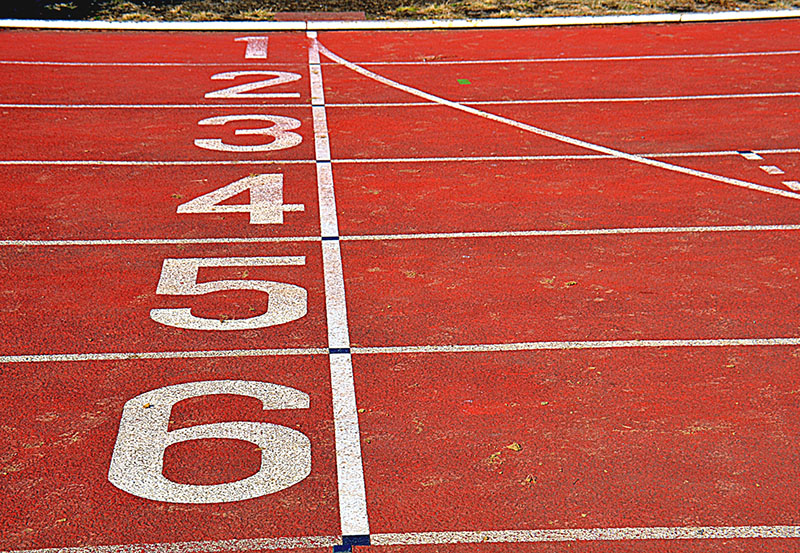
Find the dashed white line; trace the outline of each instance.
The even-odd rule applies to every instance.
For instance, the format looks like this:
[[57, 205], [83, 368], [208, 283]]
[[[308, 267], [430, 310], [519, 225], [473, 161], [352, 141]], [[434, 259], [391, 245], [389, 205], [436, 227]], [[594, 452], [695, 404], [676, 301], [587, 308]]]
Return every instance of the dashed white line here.
[[800, 191], [800, 181], [783, 181], [782, 184], [795, 191]]
[[784, 171], [778, 167], [773, 165], [764, 165], [759, 168], [768, 174], [773, 175], [777, 175], [784, 174]]

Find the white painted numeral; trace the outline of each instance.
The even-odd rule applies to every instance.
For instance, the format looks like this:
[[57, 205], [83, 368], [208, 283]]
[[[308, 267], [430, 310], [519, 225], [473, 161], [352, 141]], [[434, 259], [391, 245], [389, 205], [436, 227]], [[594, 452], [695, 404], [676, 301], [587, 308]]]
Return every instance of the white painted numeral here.
[[300, 94], [296, 92], [252, 92], [268, 87], [292, 82], [302, 78], [299, 74], [289, 72], [273, 71], [235, 71], [215, 74], [210, 79], [217, 80], [231, 80], [247, 76], [269, 76], [273, 78], [250, 82], [222, 89], [205, 94], [205, 98], [227, 99], [232, 98], [299, 98]]
[[264, 127], [234, 130], [234, 134], [238, 136], [247, 135], [261, 135], [275, 138], [270, 142], [265, 144], [247, 145], [239, 145], [229, 144], [218, 138], [208, 139], [210, 138], [195, 139], [194, 144], [199, 147], [209, 150], [231, 152], [249, 152], [272, 151], [286, 149], [299, 145], [302, 141], [301, 135], [291, 131], [300, 127], [300, 121], [291, 117], [256, 114], [247, 114], [210, 117], [199, 121], [197, 125], [206, 126], [221, 126], [230, 122], [241, 121], [267, 121], [273, 124], [268, 127]]
[[236, 42], [246, 42], [245, 59], [267, 59], [268, 51], [268, 37], [264, 36], [253, 36], [251, 37], [243, 37], [233, 40]]
[[[290, 211], [304, 211], [304, 204], [283, 204], [283, 174], [260, 174], [246, 177], [235, 181], [225, 186], [202, 195], [178, 206], [177, 213], [250, 213], [250, 224], [282, 224], [284, 220], [283, 213]], [[220, 204], [224, 201], [241, 193], [249, 189], [250, 199], [250, 204]]]
[[[246, 396], [261, 400], [264, 410], [287, 409], [305, 409], [309, 407], [309, 395], [296, 389], [271, 383], [235, 380], [221, 380], [184, 383], [155, 389], [136, 396], [125, 403], [108, 474], [109, 481], [118, 488], [140, 498], [173, 503], [214, 503], [240, 501], [278, 492], [300, 482], [311, 473], [311, 446], [308, 437], [296, 430], [275, 424], [242, 421], [205, 424], [169, 431], [168, 426], [173, 406], [183, 400], [195, 397], [219, 394]], [[180, 483], [167, 479], [163, 474], [164, 452], [168, 446], [186, 441], [215, 438], [241, 440], [255, 444], [261, 451], [261, 466], [257, 473], [243, 479], [219, 484], [199, 485]]]
[[280, 256], [274, 257], [183, 258], [164, 260], [161, 274], [156, 293], [162, 295], [201, 295], [219, 291], [236, 290], [252, 290], [268, 293], [268, 307], [265, 313], [249, 318], [222, 320], [198, 317], [192, 314], [190, 308], [169, 308], [151, 309], [150, 314], [151, 319], [167, 326], [196, 330], [242, 330], [263, 328], [287, 323], [305, 316], [307, 312], [307, 291], [299, 286], [286, 283], [258, 280], [222, 280], [197, 283], [198, 272], [201, 267], [245, 267], [291, 265], [305, 265], [304, 256]]

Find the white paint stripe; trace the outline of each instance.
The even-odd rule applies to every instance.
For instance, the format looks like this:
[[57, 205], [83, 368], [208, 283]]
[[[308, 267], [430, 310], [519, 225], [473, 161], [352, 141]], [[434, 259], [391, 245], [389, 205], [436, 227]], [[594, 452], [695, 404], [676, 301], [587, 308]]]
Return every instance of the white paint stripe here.
[[[539, 99], [517, 100], [464, 101], [459, 103], [470, 106], [558, 104], [587, 103], [613, 103], [667, 101], [713, 100], [800, 97], [800, 92], [776, 92], [774, 93], [755, 93], [679, 96], [647, 97]], [[278, 108], [308, 108], [308, 104], [302, 103], [267, 104], [213, 104], [209, 103], [199, 104], [49, 104], [1, 103], [0, 108], [14, 109], [177, 109], [262, 108], [266, 106]], [[436, 105], [429, 102], [403, 102], [377, 103], [364, 102], [360, 103], [328, 103], [326, 107], [345, 108], [406, 107], [435, 107]], [[320, 71], [316, 66], [311, 68], [312, 90], [311, 94], [312, 104], [319, 105], [324, 104], [324, 92], [318, 84], [319, 80], [313, 76]]]
[[210, 103], [200, 104], [26, 104], [2, 103], [0, 108], [13, 109], [206, 109], [210, 108], [215, 109], [240, 108], [308, 108], [308, 104], [300, 103], [270, 104], [271, 103], [251, 104], [214, 104]]
[[548, 542], [646, 540], [668, 540], [751, 539], [784, 538], [800, 538], [800, 526], [733, 526], [729, 527], [709, 526], [696, 527], [644, 527], [532, 530], [482, 531], [431, 532], [409, 533], [387, 533], [373, 534], [370, 541], [374, 545], [411, 545], [477, 543], [531, 543]]
[[457, 232], [356, 235], [342, 236], [341, 241], [417, 240], [422, 239], [459, 239], [482, 238], [511, 237], [570, 236], [623, 235], [648, 234], [745, 232], [786, 231], [800, 231], [800, 224], [790, 224], [788, 225], [746, 225], [722, 226], [657, 227], [616, 228], [539, 230]]
[[315, 138], [315, 153], [317, 162], [331, 160], [329, 137], [326, 115], [326, 109], [324, 105], [316, 105], [312, 107], [313, 123]]
[[306, 22], [302, 21], [271, 22], [253, 21], [208, 21], [198, 22], [176, 21], [143, 21], [49, 20], [17, 19], [0, 19], [0, 28], [56, 29], [77, 30], [127, 30], [142, 31], [155, 30], [178, 31], [306, 31]]
[[53, 362], [104, 361], [133, 360], [216, 358], [282, 356], [328, 354], [327, 348], [275, 348], [271, 349], [208, 350], [204, 351], [174, 351], [152, 352], [127, 352], [93, 353], [36, 354], [12, 355], [0, 355], [0, 363], [30, 363]]
[[[771, 98], [800, 97], [800, 92], [776, 92], [774, 93], [754, 93], [675, 96], [592, 98], [535, 99], [521, 100], [497, 100], [475, 101], [459, 101], [462, 105], [473, 106], [516, 105], [561, 104], [645, 102], [670, 101], [713, 100], [740, 99]], [[378, 107], [433, 107], [437, 105], [429, 102], [396, 102], [392, 103], [332, 103], [327, 106], [341, 108]]]
[[742, 338], [738, 339], [675, 339], [639, 340], [559, 341], [448, 345], [386, 346], [355, 346], [350, 349], [356, 354], [398, 354], [443, 353], [497, 352], [514, 351], [567, 350], [636, 348], [691, 347], [743, 347], [796, 346], [800, 345], [800, 338]]
[[311, 64], [310, 67], [311, 95], [311, 102], [313, 106], [320, 106], [325, 104], [324, 91], [322, 87], [321, 72], [321, 66], [318, 64]]
[[242, 539], [163, 543], [143, 543], [116, 545], [103, 545], [76, 547], [65, 547], [19, 550], [9, 550], [1, 553], [187, 553], [191, 552], [206, 553], [219, 553], [243, 551], [290, 549], [299, 548], [307, 548], [330, 547], [342, 544], [341, 538], [333, 536], [310, 536], [306, 537], [286, 537]]
[[265, 68], [271, 66], [298, 66], [304, 64], [288, 62], [241, 62], [219, 63], [183, 62], [106, 62], [62, 61], [30, 60], [0, 60], [0, 65], [46, 66], [81, 67], [240, 67]]
[[[800, 224], [780, 224], [774, 225], [693, 226], [681, 227], [636, 227], [581, 229], [552, 229], [505, 231], [486, 231], [423, 233], [346, 235], [340, 237], [340, 241], [373, 241], [396, 240], [490, 238], [503, 237], [576, 236], [694, 233], [755, 232], [788, 232], [800, 230]], [[171, 239], [167, 238], [151, 239], [74, 239], [35, 240], [17, 239], [0, 240], [0, 247], [35, 247], [39, 246], [54, 247], [83, 246], [156, 245], [229, 244], [287, 243], [296, 242], [322, 242], [321, 236], [297, 236], [295, 237], [274, 237]], [[783, 183], [788, 186], [794, 185], [800, 190], [800, 183], [790, 181]]]
[[[0, 160], [0, 165], [13, 166], [33, 166], [37, 165], [50, 166], [200, 166], [233, 165], [306, 164], [315, 163], [315, 160], [304, 159], [292, 160], [280, 160], [252, 159], [248, 160], [77, 160]], [[334, 164], [451, 162], [514, 161], [540, 161], [617, 159], [618, 156], [600, 154], [562, 155], [554, 155], [504, 156], [413, 157], [401, 158], [344, 158], [333, 160]], [[692, 157], [716, 157], [742, 155], [737, 150], [722, 150], [718, 151], [639, 153], [634, 155], [653, 158]], [[800, 148], [756, 150], [762, 155], [778, 154], [800, 154]]]
[[312, 62], [318, 59], [319, 44], [315, 32], [309, 32], [309, 64], [311, 79], [312, 95], [319, 103], [312, 108], [314, 127], [320, 219], [320, 226], [328, 336], [333, 411], [334, 419], [338, 492], [342, 536], [369, 535], [369, 529], [358, 417], [351, 357], [349, 353], [350, 342], [341, 252], [339, 238], [334, 186], [331, 164], [329, 138], [324, 101], [321, 66]]
[[252, 159], [250, 160], [132, 160], [0, 160], [0, 165], [15, 166], [29, 166], [33, 165], [54, 166], [170, 166], [213, 166], [236, 165], [305, 164], [315, 163], [315, 161], [302, 159], [294, 160], [282, 160]]
[[784, 171], [778, 167], [773, 165], [763, 165], [765, 166], [760, 166], [760, 169], [767, 173], [771, 175], [777, 175], [784, 174]]
[[681, 59], [702, 59], [774, 56], [790, 56], [800, 54], [800, 50], [785, 50], [783, 51], [765, 51], [681, 54], [663, 54], [624, 56], [583, 57], [528, 58], [513, 59], [457, 60], [402, 61], [359, 61], [354, 63], [365, 66], [402, 65], [469, 65], [492, 64], [524, 64], [535, 63], [586, 62], [627, 61], [666, 60]]
[[351, 354], [331, 354], [330, 358], [337, 465], [339, 502], [342, 536], [369, 535], [369, 526], [366, 502], [366, 496], [360, 440], [360, 433], [355, 392]]
[[592, 143], [550, 131], [454, 102], [397, 82], [356, 65], [342, 58], [320, 44], [320, 52], [327, 57], [364, 76], [391, 87], [442, 105], [450, 107], [469, 114], [484, 118], [564, 143], [620, 158], [636, 163], [650, 166], [703, 179], [793, 199], [800, 199], [800, 194], [714, 174], [668, 163], [648, 158]]
[[800, 182], [798, 181], [783, 181], [782, 184], [795, 191], [800, 191]]
[[0, 28], [120, 30], [243, 31], [316, 30], [351, 30], [477, 28], [530, 27], [555, 26], [600, 25], [652, 23], [702, 22], [792, 18], [800, 17], [800, 10], [793, 9], [777, 10], [738, 11], [711, 13], [650, 14], [590, 16], [497, 18], [487, 19], [381, 21], [303, 21], [291, 22], [257, 21], [248, 22], [238, 21], [174, 22], [140, 21], [125, 22], [117, 21], [80, 21], [0, 19]]
[[350, 344], [342, 264], [339, 240], [322, 240], [322, 246], [326, 309], [328, 328], [328, 344], [330, 348], [349, 348]]
[[331, 163], [318, 163], [316, 168], [317, 170], [317, 181], [320, 221], [321, 236], [326, 237], [335, 237], [339, 235], [335, 196], [333, 186], [333, 179]]
[[[37, 165], [70, 166], [189, 166], [240, 165], [299, 164], [311, 164], [317, 161], [308, 159], [288, 160], [280, 160], [251, 159], [251, 160], [74, 160], [0, 160], [0, 166], [33, 166]], [[501, 156], [416, 157], [398, 158], [344, 158], [333, 160], [334, 164], [393, 163], [466, 162], [497, 161], [542, 161], [618, 159], [618, 156], [601, 154], [563, 155]], [[714, 151], [679, 152], [637, 153], [633, 155], [652, 158], [711, 157], [734, 156], [742, 155], [736, 150], [719, 150]], [[766, 155], [779, 154], [800, 154], [800, 148], [784, 148], [782, 149], [760, 149], [754, 151], [759, 154]]]
[[229, 237], [172, 239], [168, 238], [118, 239], [71, 239], [37, 240], [15, 239], [0, 240], [0, 246], [106, 246], [137, 245], [181, 245], [204, 244], [251, 244], [305, 242], [318, 242], [321, 238], [314, 236], [288, 236], [286, 237]]
[[[398, 533], [379, 533], [370, 535], [373, 545], [425, 545], [469, 543], [523, 543], [576, 541], [665, 540], [691, 539], [696, 540], [721, 539], [792, 539], [800, 537], [800, 526], [777, 525], [773, 526], [718, 526], [593, 528], [538, 530], [504, 530]], [[212, 553], [305, 547], [328, 547], [341, 544], [341, 538], [330, 536], [312, 536], [314, 537], [272, 538], [140, 544], [84, 546], [3, 551], [3, 553], [185, 553], [189, 551]]]

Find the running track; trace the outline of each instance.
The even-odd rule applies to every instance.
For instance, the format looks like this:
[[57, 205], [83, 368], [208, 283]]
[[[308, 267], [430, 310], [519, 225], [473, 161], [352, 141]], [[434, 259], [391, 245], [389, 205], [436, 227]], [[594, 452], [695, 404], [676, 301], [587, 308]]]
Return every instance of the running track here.
[[0, 549], [4, 551], [92, 553], [161, 553], [271, 550], [393, 552], [779, 552], [800, 550], [800, 248], [800, 20], [752, 22], [442, 31], [211, 33], [5, 31], [0, 34], [1, 197], [0, 208]]

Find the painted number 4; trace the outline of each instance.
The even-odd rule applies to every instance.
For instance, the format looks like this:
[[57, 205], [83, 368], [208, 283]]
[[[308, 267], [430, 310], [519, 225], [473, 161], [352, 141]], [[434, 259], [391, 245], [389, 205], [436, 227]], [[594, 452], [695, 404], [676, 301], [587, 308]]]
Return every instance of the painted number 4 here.
[[[191, 200], [178, 206], [177, 213], [181, 214], [194, 213], [250, 213], [250, 224], [282, 224], [284, 220], [284, 212], [304, 212], [304, 204], [283, 204], [283, 174], [259, 174], [243, 178]], [[225, 201], [249, 190], [250, 204], [221, 204]]]

